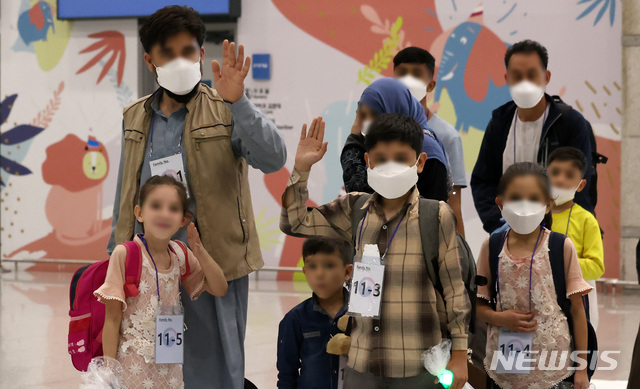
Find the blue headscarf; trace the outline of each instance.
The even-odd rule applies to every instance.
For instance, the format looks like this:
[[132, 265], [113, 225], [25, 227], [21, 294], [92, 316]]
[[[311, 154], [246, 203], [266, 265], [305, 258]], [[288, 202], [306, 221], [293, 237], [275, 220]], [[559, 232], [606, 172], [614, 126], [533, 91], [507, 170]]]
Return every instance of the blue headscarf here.
[[358, 106], [364, 104], [374, 111], [378, 115], [386, 113], [396, 113], [405, 115], [413, 118], [425, 132], [423, 144], [423, 151], [427, 153], [428, 159], [435, 158], [444, 164], [449, 169], [446, 155], [443, 145], [427, 124], [427, 119], [424, 108], [418, 100], [412, 96], [407, 87], [403, 83], [392, 78], [382, 78], [373, 82], [366, 88], [362, 94]]

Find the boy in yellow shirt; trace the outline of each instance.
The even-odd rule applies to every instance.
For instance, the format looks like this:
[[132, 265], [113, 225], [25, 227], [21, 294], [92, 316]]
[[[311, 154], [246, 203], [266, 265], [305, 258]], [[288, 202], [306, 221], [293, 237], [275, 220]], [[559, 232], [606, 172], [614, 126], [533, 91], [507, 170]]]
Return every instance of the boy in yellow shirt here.
[[587, 168], [587, 159], [581, 151], [572, 147], [562, 147], [553, 151], [549, 156], [547, 164], [555, 205], [552, 211], [553, 220], [551, 229], [556, 232], [564, 234], [570, 238], [576, 248], [583, 277], [594, 289], [587, 296], [589, 304], [589, 312], [590, 321], [594, 328], [597, 328], [598, 320], [597, 297], [595, 285], [595, 280], [601, 277], [604, 273], [603, 245], [600, 227], [594, 215], [573, 201], [576, 192], [583, 190], [587, 181], [583, 178]]

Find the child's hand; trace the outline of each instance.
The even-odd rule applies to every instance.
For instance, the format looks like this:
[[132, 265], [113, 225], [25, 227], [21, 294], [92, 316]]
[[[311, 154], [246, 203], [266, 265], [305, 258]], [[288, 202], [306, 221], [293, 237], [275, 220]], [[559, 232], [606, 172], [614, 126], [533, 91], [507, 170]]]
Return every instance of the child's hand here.
[[467, 352], [467, 350], [454, 350], [451, 354], [451, 358], [446, 368], [452, 372], [454, 378], [450, 389], [462, 389], [464, 385], [468, 380]]
[[589, 385], [590, 385], [586, 368], [585, 369], [576, 371], [574, 375], [574, 389], [589, 389]]
[[533, 313], [517, 310], [508, 310], [506, 311], [500, 312], [500, 321], [499, 326], [507, 328], [512, 331], [519, 332], [528, 333], [535, 332], [537, 328], [537, 321], [533, 320], [534, 316]]
[[188, 242], [189, 246], [198, 259], [198, 253], [202, 247], [202, 245], [198, 231], [193, 222], [188, 225], [187, 232]]
[[327, 150], [328, 141], [323, 143], [325, 123], [320, 116], [312, 121], [308, 134], [307, 133], [307, 125], [303, 124], [301, 135], [296, 154], [294, 167], [297, 171], [304, 172], [310, 171], [312, 165], [316, 163], [322, 159]]

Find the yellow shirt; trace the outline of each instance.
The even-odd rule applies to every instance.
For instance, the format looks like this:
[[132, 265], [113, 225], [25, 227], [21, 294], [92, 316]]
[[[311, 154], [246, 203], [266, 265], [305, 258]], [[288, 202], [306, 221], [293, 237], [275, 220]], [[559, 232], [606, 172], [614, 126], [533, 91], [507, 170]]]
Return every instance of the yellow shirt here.
[[567, 235], [575, 245], [584, 280], [595, 280], [601, 277], [604, 273], [604, 258], [602, 238], [599, 225], [593, 214], [587, 211], [578, 204], [573, 204], [573, 210], [568, 209], [560, 213], [553, 213], [552, 231]]

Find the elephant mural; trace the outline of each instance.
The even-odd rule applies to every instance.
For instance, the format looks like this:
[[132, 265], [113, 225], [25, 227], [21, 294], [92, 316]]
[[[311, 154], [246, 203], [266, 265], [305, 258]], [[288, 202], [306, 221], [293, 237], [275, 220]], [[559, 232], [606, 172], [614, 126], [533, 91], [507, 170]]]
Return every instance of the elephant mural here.
[[466, 132], [472, 127], [484, 131], [494, 109], [510, 100], [510, 94], [504, 77], [505, 73], [505, 67], [503, 63], [504, 56], [507, 46], [499, 37], [486, 27], [478, 23], [467, 21], [457, 26], [447, 38], [438, 71], [434, 99], [439, 102], [443, 88], [447, 89], [456, 112], [456, 120], [455, 129]]

